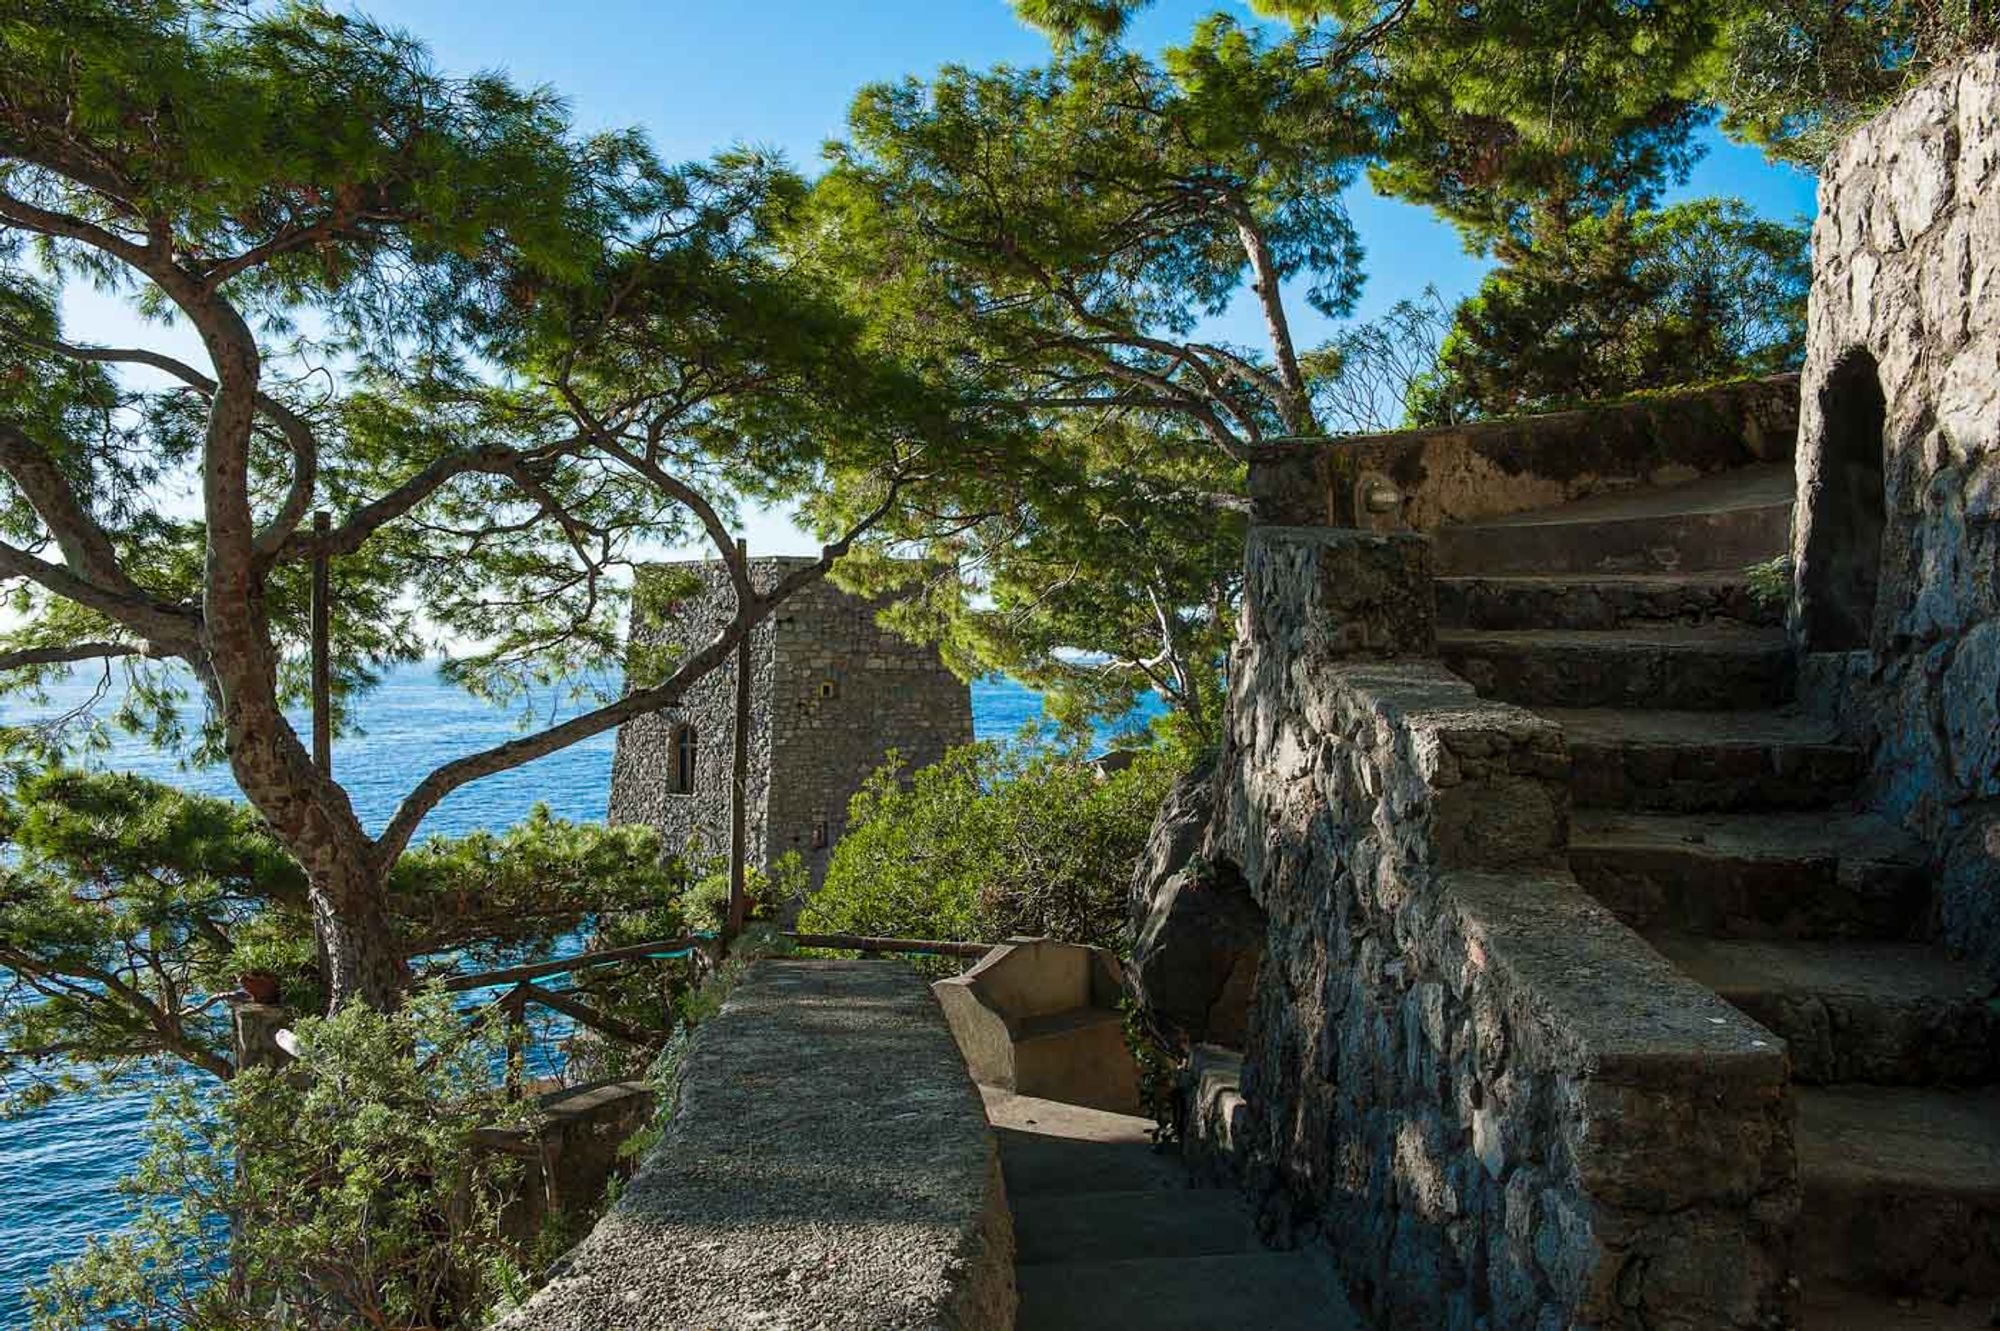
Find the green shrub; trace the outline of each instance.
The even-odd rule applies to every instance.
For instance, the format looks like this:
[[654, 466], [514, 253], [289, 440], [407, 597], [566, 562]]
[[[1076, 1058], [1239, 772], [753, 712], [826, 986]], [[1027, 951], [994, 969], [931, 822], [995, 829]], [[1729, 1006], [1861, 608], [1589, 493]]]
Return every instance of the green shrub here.
[[93, 1241], [82, 1256], [58, 1267], [34, 1294], [35, 1326], [43, 1331], [96, 1326], [227, 1329], [280, 1325], [305, 1331], [416, 1330], [477, 1325], [491, 1306], [522, 1297], [528, 1285], [499, 1221], [521, 1163], [477, 1140], [483, 1128], [532, 1129], [533, 1103], [509, 1103], [494, 1083], [494, 1065], [505, 1054], [498, 1022], [470, 1031], [443, 995], [425, 992], [393, 1016], [354, 1003], [334, 1016], [297, 1023], [302, 1059], [284, 1072], [252, 1068], [197, 1093], [197, 1079], [183, 1077], [159, 1099], [150, 1123], [148, 1156], [121, 1188], [141, 1203], [139, 1219], [126, 1232]]
[[1758, 604], [1766, 606], [1782, 606], [1790, 599], [1794, 575], [1794, 566], [1790, 554], [1782, 554], [1768, 561], [1750, 565], [1744, 570], [1750, 595]]
[[[767, 869], [754, 864], [746, 866], [746, 892], [751, 920], [777, 918], [786, 903], [802, 896], [807, 880], [804, 862], [796, 851], [786, 851]], [[679, 903], [689, 929], [719, 933], [727, 923], [729, 891], [729, 871], [726, 859], [709, 863], [706, 871], [694, 879]]]
[[1107, 775], [1086, 759], [1082, 739], [1070, 735], [1052, 746], [986, 742], [953, 749], [937, 764], [905, 777], [896, 761], [873, 773], [851, 803], [848, 829], [833, 852], [824, 885], [808, 902], [799, 922], [801, 931], [995, 942], [1011, 935], [1041, 935], [1124, 950], [1127, 887], [1158, 807], [1186, 760], [1179, 750], [1167, 745], [1139, 751], [1126, 769]]

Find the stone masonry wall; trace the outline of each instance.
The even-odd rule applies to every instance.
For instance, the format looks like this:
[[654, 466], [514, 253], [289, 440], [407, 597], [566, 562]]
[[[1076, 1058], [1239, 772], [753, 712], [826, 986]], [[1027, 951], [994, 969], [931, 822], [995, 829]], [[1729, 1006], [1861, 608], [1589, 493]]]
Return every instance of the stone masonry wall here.
[[822, 582], [796, 596], [777, 611], [776, 654], [768, 706], [776, 775], [768, 797], [769, 853], [797, 851], [806, 862], [814, 887], [822, 880], [832, 848], [846, 828], [848, 803], [866, 776], [898, 752], [908, 772], [937, 762], [949, 748], [972, 740], [970, 689], [942, 665], [934, 649], [911, 643], [881, 628], [876, 621], [877, 605]]
[[1806, 649], [1804, 694], [1850, 723], [1873, 749], [1875, 797], [1934, 844], [1940, 872], [1941, 925], [1947, 941], [1977, 956], [2000, 979], [2000, 490], [2000, 53], [1986, 53], [1929, 81], [1849, 138], [1822, 173], [1798, 455], [1796, 631]]
[[[816, 887], [846, 822], [849, 799], [894, 750], [911, 770], [937, 761], [950, 746], [971, 742], [970, 688], [943, 667], [934, 650], [909, 643], [877, 626], [875, 605], [822, 581], [789, 597], [753, 635], [748, 823], [751, 863], [765, 867], [790, 850], [800, 853]], [[673, 849], [695, 844], [710, 854], [727, 854], [736, 676], [734, 658], [691, 689], [683, 707], [633, 721], [620, 729], [614, 761], [610, 816], [613, 822], [646, 822], [660, 829]], [[683, 648], [705, 642], [734, 610], [733, 593], [722, 565], [713, 561], [649, 567], [640, 576], [655, 579], [695, 574], [697, 587], [658, 622], [633, 622], [633, 642]], [[692, 724], [697, 736], [697, 779], [692, 794], [672, 792], [674, 726]], [[752, 561], [758, 588], [768, 588], [804, 559], [768, 558]]]
[[497, 1325], [502, 1331], [1011, 1331], [1015, 1324], [1014, 1235], [994, 1135], [956, 1044], [922, 978], [900, 962], [769, 959], [753, 962], [715, 1016], [703, 1022], [678, 1066], [664, 1137], [591, 1233], [562, 1259], [547, 1287]]
[[1787, 1311], [1788, 1227], [1798, 1205], [1781, 1048], [1758, 1026], [1676, 971], [1578, 887], [1566, 868], [1568, 759], [1559, 728], [1524, 709], [1484, 700], [1427, 655], [1427, 598], [1392, 593], [1426, 575], [1421, 538], [1268, 526], [1251, 531], [1227, 740], [1207, 858], [1239, 870], [1269, 922], [1242, 1070], [1242, 1103], [1225, 1116], [1193, 1115], [1197, 1135], [1211, 1117], [1227, 1121], [1226, 1141], [1193, 1145], [1230, 1152], [1274, 1230], [1334, 1247], [1356, 1298], [1383, 1327], [1453, 1331], [1611, 1327], [1663, 1331], [1780, 1326]]
[[1272, 525], [1341, 526], [1431, 532], [1446, 524], [1483, 521], [1637, 485], [1670, 485], [1718, 471], [1789, 457], [1798, 417], [1798, 376], [1781, 375], [1558, 413], [1317, 441], [1292, 441], [1264, 447], [1249, 480], [1255, 521]]

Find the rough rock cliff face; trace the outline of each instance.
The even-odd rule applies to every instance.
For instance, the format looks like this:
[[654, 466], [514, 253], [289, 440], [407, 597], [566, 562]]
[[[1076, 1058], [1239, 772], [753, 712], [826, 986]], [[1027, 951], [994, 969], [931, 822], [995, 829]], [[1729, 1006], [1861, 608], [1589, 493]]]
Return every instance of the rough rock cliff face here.
[[1876, 799], [1934, 843], [1940, 855], [1942, 924], [1949, 942], [1972, 953], [2000, 977], [2000, 511], [2000, 54], [1987, 53], [1915, 91], [1850, 138], [1823, 171], [1797, 461], [1800, 499], [1795, 537], [1799, 590], [1792, 623], [1806, 656], [1804, 697], [1817, 699], [1873, 746]]
[[1135, 874], [1131, 893], [1133, 954], [1125, 979], [1158, 1036], [1181, 1051], [1206, 1042], [1240, 1050], [1247, 1037], [1249, 1007], [1265, 942], [1265, 919], [1240, 875], [1207, 859], [1206, 840], [1214, 809], [1215, 766], [1210, 763], [1179, 781], [1163, 804]]

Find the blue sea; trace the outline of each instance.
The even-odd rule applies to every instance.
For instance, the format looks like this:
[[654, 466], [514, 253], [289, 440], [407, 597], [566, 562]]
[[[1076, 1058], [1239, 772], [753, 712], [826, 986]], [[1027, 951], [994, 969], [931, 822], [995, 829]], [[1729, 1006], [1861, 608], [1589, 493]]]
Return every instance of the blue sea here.
[[[138, 1133], [151, 1097], [141, 1086], [125, 1093], [70, 1097], [19, 1121], [0, 1122], [0, 1329], [26, 1325], [25, 1290], [51, 1265], [79, 1252], [88, 1237], [117, 1229], [127, 1214], [113, 1184], [143, 1153]], [[441, 680], [432, 664], [396, 667], [359, 710], [361, 733], [335, 743], [334, 765], [366, 826], [381, 828], [412, 783], [441, 762], [519, 734], [515, 715], [480, 702]], [[614, 736], [609, 734], [458, 790], [430, 814], [421, 833], [453, 834], [511, 825], [540, 801], [568, 820], [601, 820], [606, 814]], [[133, 771], [204, 793], [234, 797], [239, 793], [225, 767], [188, 770], [139, 741], [122, 740], [93, 761], [103, 767]], [[1012, 736], [1042, 715], [1038, 694], [998, 676], [973, 685], [974, 730], [980, 739]], [[88, 698], [91, 688], [82, 678], [55, 691], [49, 709], [34, 708], [34, 715], [57, 715]], [[30, 713], [15, 702], [0, 709], [0, 722], [30, 720]]]

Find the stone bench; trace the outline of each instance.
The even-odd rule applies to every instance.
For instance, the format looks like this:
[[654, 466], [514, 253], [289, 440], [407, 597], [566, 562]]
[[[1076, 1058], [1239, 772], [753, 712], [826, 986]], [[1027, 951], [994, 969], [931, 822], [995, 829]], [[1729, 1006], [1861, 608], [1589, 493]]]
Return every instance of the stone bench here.
[[996, 1331], [1013, 1326], [1013, 1236], [991, 1131], [952, 1037], [920, 977], [898, 962], [769, 960], [754, 964], [718, 1014], [700, 1027], [676, 1079], [676, 1108], [664, 1138], [596, 1229], [563, 1261], [561, 1275], [501, 1325], [508, 1331], [720, 1331], [749, 1327]]
[[1137, 1068], [1126, 1042], [1119, 1004], [1124, 992], [1118, 960], [1109, 952], [1043, 938], [1016, 938], [996, 947], [972, 970], [932, 986], [976, 1082], [1024, 1095], [1128, 1114], [1140, 1113]]

